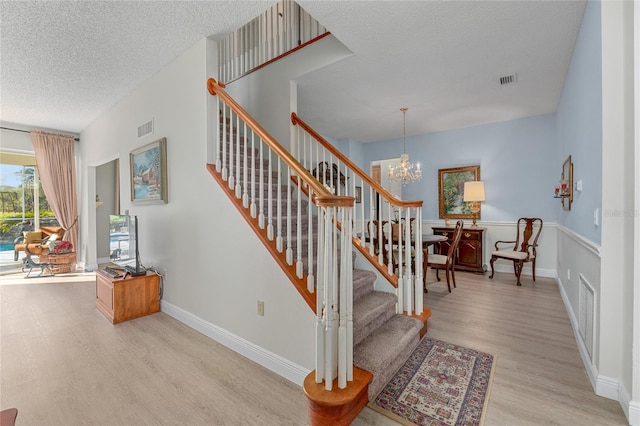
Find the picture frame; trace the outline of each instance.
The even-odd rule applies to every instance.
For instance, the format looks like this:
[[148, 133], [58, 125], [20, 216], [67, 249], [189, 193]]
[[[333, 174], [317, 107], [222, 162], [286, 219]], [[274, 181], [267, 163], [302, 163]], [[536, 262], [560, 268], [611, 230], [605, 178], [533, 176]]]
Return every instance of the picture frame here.
[[166, 138], [162, 138], [153, 142], [136, 149], [130, 152], [130, 171], [131, 199], [132, 203], [137, 205], [154, 204], [166, 204], [168, 200], [166, 153]]
[[362, 187], [360, 186], [355, 186], [355, 202], [358, 203], [362, 203]]
[[[474, 214], [470, 211], [471, 203], [463, 202], [464, 183], [470, 181], [475, 181], [480, 180], [480, 165], [473, 165], [462, 167], [439, 169], [438, 183], [439, 193], [439, 217], [443, 219], [474, 219]], [[475, 217], [480, 218], [480, 210]]]

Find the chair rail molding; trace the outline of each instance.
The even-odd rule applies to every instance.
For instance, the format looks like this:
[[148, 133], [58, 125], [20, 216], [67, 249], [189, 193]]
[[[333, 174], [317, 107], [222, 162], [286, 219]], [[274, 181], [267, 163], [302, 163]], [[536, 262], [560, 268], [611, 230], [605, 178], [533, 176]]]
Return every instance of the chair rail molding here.
[[601, 246], [598, 244], [584, 237], [572, 230], [560, 224], [553, 224], [560, 231], [577, 242], [586, 249], [590, 251], [597, 256], [601, 258]]

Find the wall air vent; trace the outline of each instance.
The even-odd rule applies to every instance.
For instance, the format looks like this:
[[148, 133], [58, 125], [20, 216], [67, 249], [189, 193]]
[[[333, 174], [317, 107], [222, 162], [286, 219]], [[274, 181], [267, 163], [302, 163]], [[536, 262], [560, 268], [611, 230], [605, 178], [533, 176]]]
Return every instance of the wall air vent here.
[[141, 125], [137, 128], [138, 139], [140, 139], [148, 135], [153, 134], [153, 119]]
[[499, 77], [499, 81], [501, 86], [512, 84], [516, 82], [517, 80], [517, 74], [509, 74], [511, 75], [507, 75]]

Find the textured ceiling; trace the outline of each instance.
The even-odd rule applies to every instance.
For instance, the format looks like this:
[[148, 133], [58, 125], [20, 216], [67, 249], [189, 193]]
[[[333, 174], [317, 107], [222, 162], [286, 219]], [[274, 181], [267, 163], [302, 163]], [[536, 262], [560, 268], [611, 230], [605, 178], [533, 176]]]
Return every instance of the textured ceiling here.
[[[322, 134], [338, 139], [348, 138], [365, 142], [402, 137], [402, 106], [407, 106], [407, 135], [413, 135], [555, 112], [585, 7], [586, 1], [344, 1], [302, 0], [298, 3], [333, 33], [355, 55], [299, 79], [298, 113]], [[254, 18], [274, 2], [245, 1], [203, 2], [180, 1], [70, 2], [0, 2], [0, 121], [78, 132], [144, 81], [205, 36], [219, 37]], [[517, 72], [517, 84], [500, 87], [498, 77]]]

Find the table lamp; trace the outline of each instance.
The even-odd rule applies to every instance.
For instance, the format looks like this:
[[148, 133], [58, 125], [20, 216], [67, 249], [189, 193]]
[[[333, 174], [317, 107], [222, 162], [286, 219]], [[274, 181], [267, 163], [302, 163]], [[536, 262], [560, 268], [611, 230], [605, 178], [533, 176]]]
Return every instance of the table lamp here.
[[471, 207], [470, 209], [473, 215], [473, 222], [472, 226], [477, 228], [476, 219], [478, 218], [478, 214], [480, 210], [480, 202], [485, 200], [485, 192], [484, 183], [481, 181], [470, 181], [464, 183], [464, 191], [463, 202], [471, 202]]

